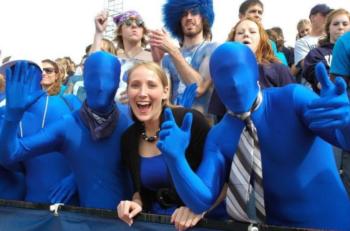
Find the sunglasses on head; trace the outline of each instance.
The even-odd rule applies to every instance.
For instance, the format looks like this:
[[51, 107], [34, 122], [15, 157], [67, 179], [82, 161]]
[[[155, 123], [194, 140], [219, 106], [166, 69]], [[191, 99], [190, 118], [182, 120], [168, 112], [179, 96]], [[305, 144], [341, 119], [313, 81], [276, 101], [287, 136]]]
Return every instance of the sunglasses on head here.
[[124, 24], [127, 26], [131, 26], [134, 21], [136, 25], [136, 26], [140, 27], [143, 26], [144, 22], [142, 19], [136, 19], [130, 18], [126, 20], [125, 19]]
[[47, 73], [45, 74], [50, 74], [56, 71], [55, 70], [54, 68], [43, 68], [43, 72]]

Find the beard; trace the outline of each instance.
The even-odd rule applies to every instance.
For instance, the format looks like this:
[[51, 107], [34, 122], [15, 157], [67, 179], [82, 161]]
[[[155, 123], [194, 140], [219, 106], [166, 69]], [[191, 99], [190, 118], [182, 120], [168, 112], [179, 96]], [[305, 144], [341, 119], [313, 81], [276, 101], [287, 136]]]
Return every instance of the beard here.
[[193, 38], [194, 37], [203, 32], [203, 25], [201, 24], [197, 25], [192, 26], [191, 30], [186, 29], [186, 26], [182, 26], [182, 29], [185, 37]]

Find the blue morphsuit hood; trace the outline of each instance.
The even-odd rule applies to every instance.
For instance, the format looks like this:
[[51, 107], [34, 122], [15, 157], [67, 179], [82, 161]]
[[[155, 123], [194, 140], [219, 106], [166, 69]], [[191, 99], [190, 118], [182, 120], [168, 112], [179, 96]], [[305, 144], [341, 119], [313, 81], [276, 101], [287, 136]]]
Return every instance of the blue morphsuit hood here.
[[119, 60], [114, 56], [108, 53], [100, 51], [102, 52], [96, 52], [90, 55], [86, 60], [84, 66], [83, 79], [84, 77], [84, 84], [87, 94], [87, 98], [86, 98], [88, 106], [94, 111], [104, 113], [109, 111], [111, 107], [114, 103], [114, 98], [117, 89], [119, 85], [120, 73], [120, 68], [121, 66]]
[[213, 53], [210, 59], [210, 71], [214, 86], [218, 95], [221, 100], [229, 110], [235, 113], [243, 113], [249, 111], [257, 96], [259, 90], [258, 81], [259, 74], [258, 69], [258, 65], [254, 54], [249, 47], [243, 44], [235, 42], [226, 42], [218, 47]]

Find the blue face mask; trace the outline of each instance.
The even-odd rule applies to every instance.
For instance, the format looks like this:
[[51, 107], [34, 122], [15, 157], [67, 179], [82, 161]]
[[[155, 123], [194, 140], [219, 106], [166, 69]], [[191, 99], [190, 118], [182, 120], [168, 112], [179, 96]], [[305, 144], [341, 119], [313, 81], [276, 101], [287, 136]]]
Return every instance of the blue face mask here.
[[117, 89], [119, 85], [120, 73], [120, 63], [118, 59], [114, 56], [108, 53], [104, 52], [95, 52], [89, 56], [86, 60], [84, 64], [83, 79], [84, 77], [84, 84], [87, 95], [87, 104], [92, 110], [97, 112], [104, 113], [108, 112], [112, 107], [114, 103], [114, 97]]
[[235, 42], [226, 42], [216, 49], [211, 56], [210, 63], [210, 71], [213, 82], [218, 95], [221, 100], [229, 110], [235, 113], [243, 113], [249, 111], [257, 96], [259, 89], [258, 82], [258, 68], [256, 58], [254, 54], [246, 45]]

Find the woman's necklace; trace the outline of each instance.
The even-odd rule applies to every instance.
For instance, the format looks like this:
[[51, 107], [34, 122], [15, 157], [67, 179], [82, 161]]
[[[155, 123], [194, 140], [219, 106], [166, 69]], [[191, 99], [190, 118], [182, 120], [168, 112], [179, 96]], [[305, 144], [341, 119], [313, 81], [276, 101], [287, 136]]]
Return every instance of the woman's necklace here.
[[157, 130], [156, 135], [152, 136], [147, 136], [144, 125], [142, 125], [141, 131], [141, 135], [142, 139], [146, 141], [151, 143], [155, 142], [158, 138], [158, 136], [160, 129]]

